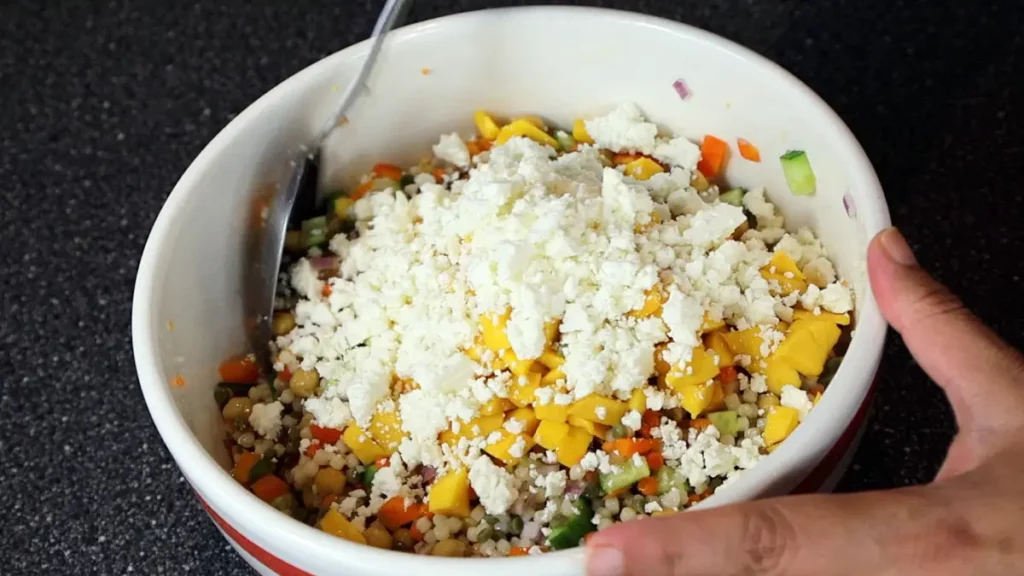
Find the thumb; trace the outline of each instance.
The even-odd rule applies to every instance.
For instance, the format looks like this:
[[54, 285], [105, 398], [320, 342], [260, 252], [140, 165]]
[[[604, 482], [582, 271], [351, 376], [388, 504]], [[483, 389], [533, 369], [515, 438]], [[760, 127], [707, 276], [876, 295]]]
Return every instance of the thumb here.
[[957, 522], [944, 502], [933, 496], [930, 488], [911, 488], [900, 490], [850, 495], [809, 495], [761, 501], [618, 524], [593, 535], [587, 542], [587, 576], [641, 576], [764, 575], [810, 576], [830, 575], [901, 574], [917, 569], [926, 574], [928, 564], [942, 555], [937, 553], [956, 533]]

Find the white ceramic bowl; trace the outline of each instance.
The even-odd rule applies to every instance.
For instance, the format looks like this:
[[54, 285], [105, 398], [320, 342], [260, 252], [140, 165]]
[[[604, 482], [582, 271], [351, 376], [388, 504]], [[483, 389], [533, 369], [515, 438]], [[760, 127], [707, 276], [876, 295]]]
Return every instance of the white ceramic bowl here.
[[[701, 504], [704, 508], [770, 495], [829, 488], [855, 444], [883, 346], [885, 324], [869, 291], [864, 256], [869, 239], [890, 223], [881, 187], [862, 149], [839, 118], [812, 91], [779, 67], [736, 44], [685, 25], [636, 14], [580, 8], [530, 8], [470, 13], [426, 22], [398, 30], [387, 42], [367, 98], [362, 98], [332, 142], [332, 178], [361, 173], [374, 159], [411, 160], [424, 153], [442, 131], [472, 131], [471, 112], [480, 107], [503, 115], [534, 112], [563, 127], [579, 116], [601, 114], [622, 101], [633, 101], [665, 129], [697, 139], [710, 132], [731, 142], [742, 136], [759, 146], [764, 160], [758, 165], [733, 157], [727, 177], [738, 185], [764, 185], [791, 225], [811, 225], [831, 252], [840, 273], [854, 285], [857, 299], [856, 331], [846, 359], [820, 404], [781, 448], [740, 479]], [[226, 471], [230, 462], [212, 393], [218, 361], [245, 348], [242, 318], [242, 270], [245, 232], [254, 190], [278, 180], [283, 172], [281, 159], [309, 140], [337, 102], [339, 86], [354, 74], [368, 48], [364, 42], [314, 64], [275, 88], [238, 116], [206, 147], [177, 184], [155, 223], [140, 264], [133, 305], [133, 344], [139, 378], [151, 415], [172, 456], [227, 539], [262, 574], [473, 574], [484, 568], [494, 576], [529, 572], [535, 576], [582, 573], [582, 553], [579, 549], [533, 557], [464, 560], [414, 556], [357, 545], [327, 535], [278, 513], [234, 482]], [[777, 158], [788, 149], [807, 150], [818, 179], [817, 196], [797, 198], [788, 193]], [[684, 102], [671, 87], [681, 77], [693, 94]], [[180, 375], [186, 385], [171, 384]]]

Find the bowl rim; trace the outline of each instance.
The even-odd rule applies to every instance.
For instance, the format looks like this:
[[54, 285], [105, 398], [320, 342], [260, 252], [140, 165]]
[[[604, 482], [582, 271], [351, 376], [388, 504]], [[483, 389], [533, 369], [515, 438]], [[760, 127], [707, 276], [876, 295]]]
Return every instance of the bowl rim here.
[[[308, 82], [345, 61], [362, 57], [370, 45], [367, 40], [342, 49], [306, 67], [274, 86], [223, 127], [187, 167], [161, 208], [148, 237], [139, 263], [132, 303], [132, 338], [134, 359], [142, 392], [157, 430], [179, 468], [201, 499], [234, 526], [245, 526], [245, 536], [269, 548], [313, 551], [340, 566], [353, 562], [363, 563], [380, 562], [388, 570], [422, 570], [426, 561], [432, 570], [479, 570], [477, 562], [486, 561], [491, 568], [513, 561], [518, 569], [540, 568], [560, 559], [566, 567], [582, 560], [582, 548], [541, 555], [515, 558], [452, 559], [429, 557], [386, 551], [338, 539], [288, 517], [270, 507], [233, 480], [192, 433], [176, 405], [159, 360], [157, 336], [160, 323], [154, 307], [162, 265], [170, 253], [171, 240], [179, 227], [189, 198], [196, 193], [196, 182], [214, 157], [218, 157], [243, 127], [261, 115], [272, 103], [293, 92], [307, 89]], [[648, 27], [702, 43], [766, 70], [804, 97], [812, 115], [824, 119], [849, 169], [851, 184], [868, 202], [858, 202], [858, 218], [871, 236], [891, 225], [882, 187], [863, 149], [844, 122], [814, 91], [780, 65], [730, 40], [691, 25], [654, 16], [605, 8], [566, 6], [533, 6], [478, 10], [440, 17], [399, 28], [388, 41], [398, 42], [434, 28], [508, 17], [522, 18], [595, 18]], [[840, 417], [845, 428], [865, 400], [883, 351], [886, 326], [869, 288], [858, 303], [856, 331], [845, 361], [836, 376], [838, 394], [824, 394], [817, 408], [791, 438], [747, 473], [697, 506], [710, 507], [751, 499], [768, 480], [796, 464], [802, 445], [821, 445], [813, 434], [826, 424], [815, 424]], [[858, 385], [856, 369], [864, 375]]]

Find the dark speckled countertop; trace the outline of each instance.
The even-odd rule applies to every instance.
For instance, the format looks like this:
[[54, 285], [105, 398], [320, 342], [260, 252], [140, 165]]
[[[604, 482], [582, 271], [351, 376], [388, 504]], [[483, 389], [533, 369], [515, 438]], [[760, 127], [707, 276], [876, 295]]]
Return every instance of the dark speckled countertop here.
[[[367, 35], [381, 0], [233, 0], [186, 2], [143, 0], [37, 2], [9, 0], [0, 4], [0, 415], [0, 572], [6, 574], [247, 573], [187, 489], [150, 421], [137, 386], [129, 333], [131, 297], [136, 268], [149, 228], [176, 180], [209, 139], [255, 98], [297, 70]], [[795, 0], [625, 0], [584, 3], [648, 12], [698, 25], [746, 45], [794, 71], [838, 111], [862, 142], [885, 185], [894, 221], [904, 230], [923, 263], [961, 295], [972, 309], [1018, 346], [1024, 345], [1024, 309], [1018, 304], [1023, 274], [1024, 156], [1024, 16], [1018, 0], [992, 0], [983, 3], [888, 0], [799, 1]], [[872, 489], [926, 482], [935, 474], [956, 427], [944, 397], [913, 362], [898, 338], [889, 340], [874, 416], [842, 490]], [[419, 20], [459, 11], [517, 3], [488, 0], [418, 0], [410, 17]]]

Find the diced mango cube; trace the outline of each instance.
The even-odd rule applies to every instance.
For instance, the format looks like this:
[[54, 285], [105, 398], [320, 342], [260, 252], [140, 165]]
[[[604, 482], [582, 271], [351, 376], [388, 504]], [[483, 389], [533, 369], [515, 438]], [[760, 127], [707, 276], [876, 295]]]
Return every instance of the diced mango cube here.
[[715, 388], [719, 387], [719, 393], [721, 392], [720, 385], [716, 382], [711, 381], [698, 384], [693, 384], [683, 387], [680, 392], [681, 396], [681, 406], [690, 414], [691, 418], [695, 418], [705, 412], [709, 411], [715, 399]]
[[641, 319], [659, 316], [661, 312], [663, 303], [663, 297], [661, 291], [657, 285], [646, 292], [645, 300], [641, 308], [630, 311], [628, 315], [632, 317]]
[[525, 434], [532, 435], [536, 430], [539, 424], [539, 420], [535, 413], [534, 409], [529, 407], [522, 407], [514, 410], [507, 414], [505, 420], [507, 422], [514, 419], [522, 423], [525, 429]]
[[[499, 441], [486, 446], [483, 450], [506, 464], [515, 464], [536, 444], [532, 437], [526, 434], [514, 434], [506, 430], [502, 430], [502, 437]], [[512, 454], [513, 447], [520, 442], [521, 438], [523, 447], [521, 452], [517, 452], [518, 456]]]
[[664, 360], [663, 355], [667, 348], [667, 345], [661, 344], [656, 347], [655, 354], [655, 370], [658, 375], [663, 378], [671, 371], [672, 367], [668, 362]]
[[725, 339], [731, 351], [736, 355], [745, 355], [750, 357], [752, 364], [756, 364], [757, 361], [761, 359], [761, 348], [763, 341], [760, 335], [761, 329], [756, 326], [740, 331], [732, 331], [724, 334]]
[[321, 530], [334, 536], [347, 540], [361, 544], [366, 544], [366, 540], [361, 531], [354, 524], [349, 521], [338, 511], [332, 508], [328, 510], [321, 520], [319, 525]]
[[735, 358], [733, 353], [729, 346], [724, 334], [720, 332], [712, 332], [704, 335], [704, 341], [705, 345], [710, 352], [717, 355], [719, 359], [718, 366], [721, 368], [735, 365]]
[[647, 398], [642, 388], [637, 388], [632, 391], [630, 399], [628, 402], [628, 408], [632, 411], [636, 411], [642, 414], [645, 412], [646, 408]]
[[590, 144], [594, 144], [594, 141], [589, 134], [586, 127], [585, 121], [581, 119], [577, 119], [573, 125], [572, 135], [575, 140], [580, 143]]
[[503, 314], [495, 314], [491, 313], [482, 315], [480, 319], [480, 327], [484, 345], [491, 350], [499, 354], [503, 351], [512, 348], [506, 333], [506, 327], [510, 314], [510, 310], [506, 310]]
[[592, 439], [592, 434], [578, 427], [570, 426], [569, 432], [565, 435], [555, 451], [559, 462], [564, 466], [571, 467], [579, 463], [587, 453]]
[[546, 129], [546, 125], [544, 121], [540, 117], [533, 115], [526, 115], [515, 118], [514, 121], [517, 121], [521, 120], [529, 123], [542, 130]]
[[550, 420], [558, 422], [566, 422], [568, 417], [569, 406], [552, 403], [554, 402], [544, 405], [535, 405], [534, 410], [537, 417], [541, 420]]
[[505, 398], [494, 397], [479, 408], [479, 414], [483, 416], [491, 416], [497, 414], [502, 414], [515, 408], [515, 406], [509, 399]]
[[609, 398], [592, 394], [573, 403], [569, 410], [569, 416], [577, 416], [588, 421], [611, 426], [619, 423], [628, 410], [628, 405], [624, 402]]
[[558, 369], [564, 364], [565, 360], [561, 355], [553, 351], [549, 350], [542, 353], [538, 360], [542, 364], [550, 370]]
[[704, 314], [704, 320], [701, 329], [702, 333], [712, 332], [726, 327], [726, 323], [724, 319], [713, 320], [707, 312]]
[[398, 410], [393, 410], [385, 413], [377, 412], [372, 417], [369, 429], [370, 434], [375, 442], [383, 448], [390, 454], [394, 454], [405, 435], [402, 426], [402, 422]]
[[766, 417], [766, 424], [763, 434], [763, 438], [766, 444], [770, 446], [776, 445], [786, 439], [797, 427], [799, 423], [799, 411], [790, 407], [776, 406], [771, 408]]
[[778, 282], [782, 295], [787, 295], [793, 292], [806, 290], [807, 286], [806, 277], [789, 255], [781, 251], [776, 251], [768, 265], [761, 269], [761, 274], [766, 280]]
[[790, 366], [784, 361], [779, 359], [777, 354], [774, 354], [765, 361], [767, 365], [764, 372], [769, 390], [777, 396], [781, 396], [782, 390], [786, 385], [791, 385], [799, 388], [801, 385], [801, 378], [797, 371]]
[[494, 140], [498, 137], [500, 130], [499, 126], [491, 116], [486, 111], [479, 110], [474, 113], [474, 122], [482, 137], [488, 140]]
[[785, 362], [799, 373], [811, 376], [821, 375], [829, 353], [838, 341], [841, 331], [837, 325], [830, 322], [824, 322], [809, 320], [798, 320], [793, 323], [786, 337], [776, 350], [775, 355], [778, 359]]
[[610, 428], [609, 426], [588, 421], [577, 416], [568, 416], [568, 423], [573, 426], [584, 430], [596, 438], [604, 438]]
[[657, 162], [647, 157], [641, 157], [626, 164], [624, 168], [624, 175], [631, 176], [637, 180], [644, 181], [649, 179], [654, 175], [658, 173], [664, 172], [664, 168]]
[[556, 450], [564, 438], [569, 434], [570, 427], [567, 423], [550, 420], [542, 420], [539, 425], [534, 435], [535, 442], [548, 450]]
[[518, 407], [523, 407], [531, 405], [536, 402], [536, 391], [541, 387], [541, 375], [537, 372], [530, 372], [525, 376], [529, 382], [525, 385], [519, 384], [519, 377], [514, 377], [508, 388], [511, 402]]
[[715, 355], [710, 353], [702, 347], [697, 346], [693, 349], [691, 361], [685, 365], [675, 367], [667, 374], [665, 379], [667, 384], [678, 393], [683, 393], [684, 389], [703, 383], [716, 377], [720, 371], [720, 367], [715, 361]]
[[559, 146], [557, 140], [527, 120], [519, 119], [512, 122], [501, 128], [495, 142], [500, 145], [505, 143], [510, 139], [517, 136], [526, 137], [540, 144], [549, 146], [557, 150]]
[[451, 471], [435, 482], [429, 493], [429, 512], [436, 514], [441, 514], [463, 518], [468, 517], [470, 512], [469, 492], [470, 488], [467, 468], [460, 468], [455, 471]]
[[374, 441], [372, 435], [363, 430], [356, 425], [352, 424], [347, 427], [343, 433], [342, 438], [345, 444], [356, 456], [364, 465], [372, 463], [381, 458], [387, 457], [389, 454], [379, 445]]
[[822, 311], [817, 314], [811, 311], [799, 309], [794, 311], [793, 316], [793, 320], [814, 320], [830, 322], [843, 326], [849, 325], [851, 320], [849, 314], [836, 314]]
[[544, 331], [545, 337], [549, 347], [554, 343], [558, 336], [561, 320], [556, 318], [556, 319], [546, 322], [543, 329]]
[[563, 380], [567, 377], [561, 368], [555, 368], [544, 374], [541, 380], [541, 384], [546, 385], [553, 385], [560, 380]]

